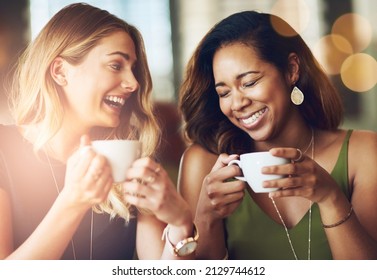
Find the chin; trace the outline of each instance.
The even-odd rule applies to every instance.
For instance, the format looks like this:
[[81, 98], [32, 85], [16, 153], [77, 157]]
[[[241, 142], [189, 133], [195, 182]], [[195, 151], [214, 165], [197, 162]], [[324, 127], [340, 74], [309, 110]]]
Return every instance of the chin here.
[[119, 119], [115, 120], [114, 119], [112, 120], [108, 120], [101, 123], [100, 126], [106, 128], [115, 128], [119, 126], [120, 125], [120, 121]]
[[250, 137], [251, 138], [255, 141], [259, 142], [260, 141], [264, 141], [268, 140], [268, 134], [264, 133], [266, 132], [260, 131], [256, 131], [252, 132], [248, 131], [245, 131]]

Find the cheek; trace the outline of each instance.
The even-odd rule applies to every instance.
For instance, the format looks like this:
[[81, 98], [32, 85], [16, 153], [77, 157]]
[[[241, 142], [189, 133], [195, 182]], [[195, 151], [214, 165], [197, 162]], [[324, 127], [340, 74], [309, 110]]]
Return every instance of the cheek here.
[[231, 109], [231, 103], [230, 98], [222, 98], [224, 99], [220, 99], [219, 103], [220, 109], [221, 110], [223, 114], [229, 118], [231, 117], [232, 110]]

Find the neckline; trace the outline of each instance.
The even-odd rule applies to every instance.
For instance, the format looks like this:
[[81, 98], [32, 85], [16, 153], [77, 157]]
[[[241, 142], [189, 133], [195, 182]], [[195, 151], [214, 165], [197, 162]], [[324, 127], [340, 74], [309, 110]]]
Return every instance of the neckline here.
[[[260, 207], [260, 206], [254, 199], [250, 194], [248, 194], [250, 202], [252, 208], [250, 209], [255, 209], [260, 213], [274, 224], [280, 228], [284, 229], [284, 225], [280, 223], [279, 224], [279, 220], [276, 220], [271, 217], [268, 213], [264, 211], [264, 209]], [[305, 219], [309, 214], [309, 208], [308, 208], [301, 217], [296, 224], [290, 227], [287, 227], [289, 231], [294, 230], [299, 227], [301, 227], [301, 225]], [[312, 208], [312, 214], [313, 212], [313, 211], [317, 206], [314, 202], [311, 208]], [[267, 197], [267, 203], [271, 202], [270, 201], [270, 198]], [[273, 208], [270, 209], [274, 210]], [[252, 205], [255, 204], [255, 206]]]

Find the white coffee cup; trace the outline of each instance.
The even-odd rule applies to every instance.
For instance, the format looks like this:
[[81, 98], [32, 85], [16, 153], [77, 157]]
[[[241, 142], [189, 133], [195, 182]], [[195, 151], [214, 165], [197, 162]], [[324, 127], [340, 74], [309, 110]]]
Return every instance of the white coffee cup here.
[[135, 160], [139, 158], [141, 154], [141, 143], [136, 140], [96, 140], [92, 142], [92, 147], [97, 153], [102, 155], [106, 157], [110, 164], [112, 171], [112, 175], [115, 183], [119, 183], [125, 181], [126, 175], [127, 170]]
[[285, 164], [289, 162], [288, 159], [271, 155], [270, 152], [254, 152], [252, 153], [246, 153], [240, 155], [240, 160], [232, 160], [228, 165], [234, 164], [239, 166], [242, 171], [244, 176], [237, 176], [236, 179], [246, 181], [255, 193], [265, 193], [275, 191], [279, 188], [263, 188], [263, 182], [267, 180], [271, 180], [283, 178], [283, 175], [271, 174], [263, 174], [261, 171], [262, 168], [266, 166], [272, 166]]

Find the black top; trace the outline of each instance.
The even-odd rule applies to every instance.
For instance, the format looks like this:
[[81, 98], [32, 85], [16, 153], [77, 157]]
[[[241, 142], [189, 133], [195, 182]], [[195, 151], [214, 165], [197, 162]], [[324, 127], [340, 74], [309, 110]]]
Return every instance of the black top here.
[[[31, 234], [42, 220], [49, 210], [57, 197], [57, 190], [47, 157], [44, 153], [36, 154], [31, 144], [23, 138], [16, 127], [0, 125], [0, 187], [8, 192], [11, 200], [13, 221], [14, 248], [19, 247]], [[111, 220], [109, 214], [100, 214], [94, 213], [93, 230], [93, 247], [92, 258], [105, 260], [126, 259], [132, 259], [134, 255], [136, 235], [136, 218], [131, 219], [127, 225], [122, 218], [115, 218]], [[79, 226], [73, 237], [74, 246], [77, 259], [90, 259], [90, 225], [91, 211], [88, 211]], [[50, 159], [59, 188], [63, 188], [66, 166], [58, 161]], [[61, 259], [73, 259], [73, 252], [71, 243], [69, 243]]]

